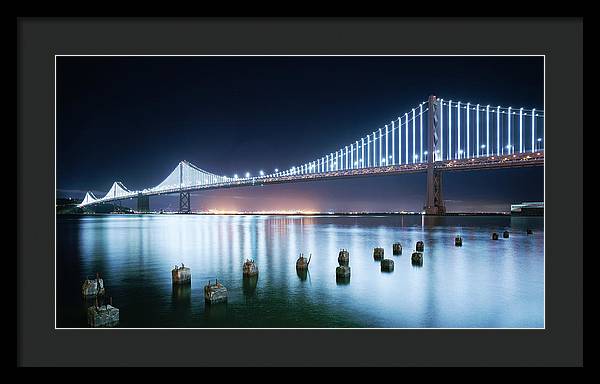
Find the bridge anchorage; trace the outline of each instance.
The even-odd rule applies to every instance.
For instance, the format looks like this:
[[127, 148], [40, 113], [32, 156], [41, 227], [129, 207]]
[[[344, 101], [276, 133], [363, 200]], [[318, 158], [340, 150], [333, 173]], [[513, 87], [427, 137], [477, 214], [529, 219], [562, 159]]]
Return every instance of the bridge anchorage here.
[[137, 212], [150, 212], [149, 196], [179, 194], [179, 213], [191, 213], [191, 192], [207, 190], [310, 181], [328, 180], [351, 177], [387, 175], [410, 173], [426, 173], [427, 185], [423, 212], [428, 215], [442, 215], [446, 213], [443, 195], [443, 174], [451, 171], [492, 169], [537, 166], [544, 166], [544, 110], [472, 104], [429, 96], [428, 100], [365, 136], [323, 156], [285, 170], [276, 170], [268, 175], [261, 172], [259, 176], [234, 177], [222, 176], [206, 171], [184, 160], [157, 186], [135, 191], [128, 190], [121, 182], [115, 182], [105, 196], [99, 198], [89, 191], [78, 206], [85, 207], [101, 204], [109, 204], [137, 198]]

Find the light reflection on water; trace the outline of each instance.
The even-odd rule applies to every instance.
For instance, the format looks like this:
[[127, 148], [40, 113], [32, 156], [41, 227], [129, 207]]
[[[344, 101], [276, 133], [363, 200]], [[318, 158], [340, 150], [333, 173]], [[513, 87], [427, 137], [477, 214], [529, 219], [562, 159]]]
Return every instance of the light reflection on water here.
[[[213, 216], [191, 215], [100, 215], [77, 217], [58, 217], [57, 222], [57, 327], [86, 327], [85, 307], [79, 295], [82, 280], [98, 272], [103, 276], [109, 294], [120, 311], [120, 327], [543, 327], [544, 298], [543, 218], [473, 217], [369, 216]], [[228, 303], [210, 307], [204, 303], [203, 285], [217, 278], [229, 289]], [[174, 265], [183, 263], [192, 269], [191, 287], [172, 287], [170, 272]], [[349, 249], [351, 273], [349, 283], [336, 281], [335, 272], [340, 248]], [[372, 255], [373, 247], [385, 247], [385, 257], [394, 259], [395, 267], [393, 273], [382, 273]], [[242, 264], [247, 259], [255, 259], [260, 272], [255, 282], [242, 279]], [[425, 242], [423, 266], [412, 266], [410, 256], [418, 239]], [[308, 274], [300, 276], [295, 269], [295, 260], [301, 252], [312, 257]], [[491, 240], [491, 232], [511, 231], [509, 239]], [[404, 248], [401, 256], [392, 256], [392, 244], [399, 240]], [[459, 233], [463, 238], [463, 247], [454, 247], [454, 238]], [[534, 235], [526, 235], [526, 228], [533, 228]]]

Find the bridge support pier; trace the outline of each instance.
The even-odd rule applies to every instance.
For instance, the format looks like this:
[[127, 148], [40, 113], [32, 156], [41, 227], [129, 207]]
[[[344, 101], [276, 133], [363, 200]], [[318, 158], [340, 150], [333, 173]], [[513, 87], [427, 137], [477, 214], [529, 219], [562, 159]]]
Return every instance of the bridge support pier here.
[[425, 215], [442, 215], [446, 213], [446, 209], [444, 204], [442, 192], [442, 173], [440, 170], [436, 170], [430, 167], [427, 172], [427, 193], [425, 209]]
[[442, 194], [442, 172], [435, 169], [434, 164], [436, 160], [436, 155], [439, 153], [437, 149], [438, 144], [439, 116], [439, 110], [436, 96], [430, 95], [428, 101], [429, 106], [428, 123], [428, 140], [430, 153], [428, 157], [427, 182], [427, 191], [426, 202], [424, 207], [426, 215], [442, 215], [446, 213], [445, 207]]
[[190, 213], [191, 211], [190, 196], [190, 192], [180, 192], [179, 207], [179, 213]]
[[145, 196], [141, 195], [137, 197], [137, 211], [140, 212], [146, 213], [150, 211], [149, 206], [149, 196]]

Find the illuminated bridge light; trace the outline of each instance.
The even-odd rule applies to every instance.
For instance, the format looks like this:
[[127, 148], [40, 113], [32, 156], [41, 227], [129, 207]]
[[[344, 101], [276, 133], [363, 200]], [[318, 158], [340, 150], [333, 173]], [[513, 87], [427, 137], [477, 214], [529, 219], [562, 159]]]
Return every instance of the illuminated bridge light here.
[[[470, 165], [475, 163], [471, 157], [492, 156], [491, 160], [523, 160], [529, 157], [515, 155], [515, 146], [519, 145], [519, 153], [530, 152], [527, 146], [531, 144], [531, 152], [534, 162], [544, 158], [542, 152], [544, 112], [533, 109], [516, 108], [519, 112], [519, 144], [513, 138], [516, 131], [516, 112], [512, 106], [503, 109], [500, 105], [493, 109], [487, 104], [484, 110], [481, 104], [476, 104], [474, 109], [470, 102], [465, 105], [459, 102], [446, 101], [438, 100], [438, 136], [435, 148], [428, 148], [426, 137], [429, 133], [427, 124], [423, 125], [423, 115], [434, 111], [424, 107], [423, 103], [403, 114], [399, 115], [398, 119], [385, 124], [385, 143], [383, 128], [379, 128], [367, 135], [325, 156], [282, 171], [277, 168], [267, 175], [263, 169], [256, 172], [262, 183], [277, 182], [278, 177], [290, 182], [297, 178], [292, 176], [352, 169], [393, 165], [400, 165], [407, 170], [419, 170], [424, 169], [422, 165], [429, 155], [433, 153], [432, 162], [449, 160], [443, 165], [464, 167], [466, 163], [456, 160], [465, 159], [465, 149]], [[115, 182], [104, 197], [96, 198], [88, 193], [80, 205], [98, 204], [102, 202], [129, 199], [142, 195], [162, 195], [209, 188], [248, 185], [256, 179], [247, 171], [241, 180], [237, 173], [231, 177], [205, 171], [186, 161], [181, 161], [165, 179], [156, 186], [135, 191], [129, 191], [121, 182]], [[531, 142], [525, 137], [530, 132], [523, 132], [523, 115], [527, 126], [531, 115]], [[494, 151], [494, 135], [489, 128], [496, 118], [496, 151]], [[466, 116], [466, 130], [462, 128], [463, 112]], [[378, 169], [372, 173], [389, 172], [389, 169]], [[417, 111], [419, 120], [419, 132], [416, 131]], [[453, 134], [457, 138], [458, 146], [452, 143]], [[444, 105], [448, 104], [448, 114], [444, 116]], [[471, 123], [471, 113], [475, 113], [475, 120]], [[453, 118], [452, 113], [453, 108], [458, 115]], [[410, 123], [412, 127], [412, 140], [410, 139]], [[505, 149], [508, 156], [501, 159]], [[410, 164], [410, 152], [414, 164]], [[467, 147], [462, 147], [464, 138]], [[481, 118], [485, 118], [485, 128], [483, 124]], [[411, 141], [413, 146], [412, 152], [409, 145]], [[398, 135], [396, 143], [396, 127]]]

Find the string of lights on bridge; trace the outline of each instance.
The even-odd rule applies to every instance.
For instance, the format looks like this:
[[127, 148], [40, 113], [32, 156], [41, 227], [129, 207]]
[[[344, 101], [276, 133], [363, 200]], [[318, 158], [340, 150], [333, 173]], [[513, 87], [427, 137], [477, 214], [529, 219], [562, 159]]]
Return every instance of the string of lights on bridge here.
[[[235, 172], [232, 176], [218, 175], [204, 170], [186, 161], [182, 161], [158, 186], [132, 192], [119, 182], [115, 182], [104, 197], [98, 198], [88, 191], [80, 206], [142, 195], [174, 193], [183, 188], [209, 186], [226, 186], [234, 183], [241, 184], [268, 179], [360, 169], [426, 163], [430, 152], [427, 147], [428, 139], [427, 127], [430, 110], [428, 102], [423, 102], [365, 136], [313, 160], [282, 170], [277, 168], [270, 172], [259, 170], [255, 176], [248, 171], [240, 175]], [[450, 100], [438, 99], [435, 104], [437, 127], [434, 143], [434, 161], [457, 160], [543, 151], [544, 127], [544, 110], [483, 105]]]

